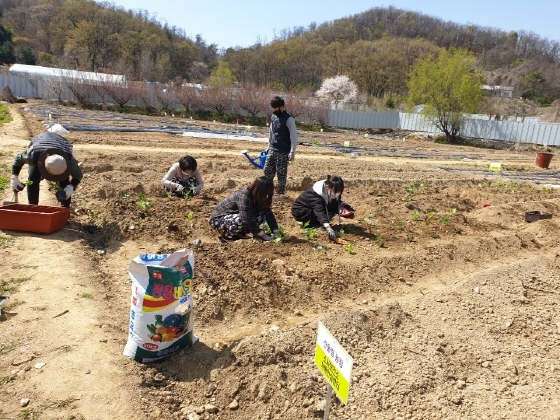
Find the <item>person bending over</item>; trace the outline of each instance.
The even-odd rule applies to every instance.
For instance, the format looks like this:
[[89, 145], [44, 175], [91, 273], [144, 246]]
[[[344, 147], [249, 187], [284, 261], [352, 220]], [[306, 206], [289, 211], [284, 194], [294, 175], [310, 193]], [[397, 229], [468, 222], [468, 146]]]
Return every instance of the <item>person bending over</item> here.
[[[249, 232], [257, 239], [268, 241], [279, 235], [278, 226], [277, 222], [271, 208], [272, 199], [274, 192], [273, 180], [264, 176], [256, 178], [247, 188], [236, 191], [227, 197], [217, 205], [210, 215], [209, 224], [221, 234], [221, 239], [229, 240], [246, 239]], [[267, 235], [260, 225], [266, 222], [274, 236]]]
[[42, 179], [53, 182], [57, 182], [60, 191], [55, 194], [63, 207], [70, 207], [72, 195], [83, 177], [80, 167], [73, 154], [73, 146], [63, 137], [56, 133], [44, 132], [32, 138], [27, 150], [15, 156], [11, 172], [11, 188], [14, 193], [22, 191], [26, 186], [18, 179], [23, 165], [28, 164], [28, 173], [27, 188], [28, 204], [39, 204], [40, 183]]

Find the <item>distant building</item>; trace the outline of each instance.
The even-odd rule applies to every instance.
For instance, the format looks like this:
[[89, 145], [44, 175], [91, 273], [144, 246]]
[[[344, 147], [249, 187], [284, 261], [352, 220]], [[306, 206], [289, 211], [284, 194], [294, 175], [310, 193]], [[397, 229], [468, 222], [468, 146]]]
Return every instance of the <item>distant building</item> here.
[[9, 74], [30, 78], [45, 79], [56, 79], [60, 80], [67, 79], [75, 79], [94, 83], [97, 82], [122, 83], [126, 81], [125, 76], [121, 75], [110, 74], [91, 72], [36, 66], [19, 64], [13, 64], [9, 69]]
[[481, 85], [483, 86], [481, 88], [485, 91], [487, 96], [491, 97], [506, 98], [512, 98], [514, 89], [513, 87], [496, 85], [498, 86]]

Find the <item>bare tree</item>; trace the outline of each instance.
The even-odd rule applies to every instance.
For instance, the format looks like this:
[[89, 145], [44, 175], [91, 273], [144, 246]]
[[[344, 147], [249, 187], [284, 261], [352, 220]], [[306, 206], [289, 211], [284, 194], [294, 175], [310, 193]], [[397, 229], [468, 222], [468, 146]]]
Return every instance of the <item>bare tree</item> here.
[[300, 95], [290, 94], [285, 99], [286, 104], [286, 108], [291, 115], [296, 119], [301, 115], [304, 114], [304, 108], [305, 110], [307, 100], [304, 95]]
[[202, 95], [202, 103], [204, 106], [216, 111], [221, 117], [232, 105], [232, 94], [231, 89], [223, 87], [214, 87], [205, 89]]
[[104, 88], [108, 96], [112, 98], [120, 107], [122, 107], [132, 100], [138, 98], [141, 94], [142, 89], [140, 84], [133, 82], [125, 82], [121, 83], [109, 83], [105, 84]]
[[166, 85], [162, 85], [156, 84], [153, 89], [155, 97], [157, 101], [161, 106], [165, 113], [169, 114], [173, 113], [174, 105], [176, 101], [174, 93], [172, 86]]
[[185, 109], [187, 113], [189, 113], [201, 105], [201, 95], [200, 93], [201, 87], [191, 84], [177, 84], [174, 88], [174, 93], [176, 101], [182, 105]]
[[44, 86], [46, 86], [46, 90], [53, 92], [56, 96], [59, 103], [63, 103], [62, 95], [66, 86], [65, 82], [62, 79], [54, 77], [46, 77], [41, 79]]
[[325, 128], [328, 124], [328, 117], [330, 106], [330, 100], [320, 99], [314, 98], [310, 98], [305, 105], [305, 113], [306, 115], [312, 123], [316, 123]]
[[270, 91], [264, 89], [260, 89], [252, 85], [241, 90], [236, 96], [237, 102], [237, 106], [241, 109], [249, 113], [254, 118], [260, 114], [265, 114], [269, 110], [270, 106], [271, 95]]
[[63, 79], [66, 86], [73, 94], [77, 101], [79, 105], [83, 107], [89, 102], [91, 95], [94, 90], [92, 81], [86, 77], [82, 75], [78, 74], [64, 74]]

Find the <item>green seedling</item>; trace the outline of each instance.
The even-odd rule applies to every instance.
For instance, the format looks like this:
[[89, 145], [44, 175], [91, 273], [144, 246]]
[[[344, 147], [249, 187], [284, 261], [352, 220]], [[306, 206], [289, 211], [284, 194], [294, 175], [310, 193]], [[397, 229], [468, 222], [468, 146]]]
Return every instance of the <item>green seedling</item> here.
[[188, 202], [195, 194], [196, 188], [198, 187], [190, 185], [189, 189], [184, 193], [183, 201]]
[[356, 253], [353, 248], [352, 244], [348, 244], [344, 246], [344, 249], [351, 255], [355, 255]]
[[[284, 240], [285, 236], [285, 230], [283, 226], [278, 226], [278, 230], [279, 234], [278, 236], [274, 238], [273, 243], [276, 244], [280, 243]], [[268, 224], [265, 224], [263, 229], [267, 235], [272, 236], [273, 236], [273, 233]]]
[[3, 192], [8, 186], [10, 182], [8, 178], [1, 176], [0, 177], [0, 192]]
[[443, 225], [444, 224], [448, 223], [451, 217], [456, 213], [456, 209], [455, 208], [451, 208], [453, 209], [450, 209], [449, 213], [445, 214], [440, 218], [440, 221]]
[[408, 234], [407, 237], [407, 241], [409, 242], [413, 242], [414, 240], [414, 238], [412, 234]]
[[167, 198], [171, 198], [172, 197], [172, 193], [170, 191], [166, 191], [166, 196]]
[[417, 221], [420, 217], [420, 215], [419, 211], [414, 211], [412, 215], [413, 220]]
[[412, 197], [418, 188], [418, 184], [417, 183], [413, 183], [412, 185], [406, 188], [405, 189], [405, 190], [407, 194], [407, 198], [410, 199], [410, 197]]
[[405, 224], [404, 223], [404, 222], [399, 221], [398, 223], [397, 221], [397, 226], [399, 229], [403, 229]]
[[192, 211], [190, 211], [187, 215], [187, 219], [190, 220], [192, 220], [194, 216], [194, 212]]
[[430, 211], [426, 216], [425, 220], [425, 224], [428, 225], [433, 217], [435, 216], [436, 212], [434, 211]]
[[123, 199], [128, 199], [130, 196], [131, 195], [127, 192], [124, 192], [123, 195]]
[[378, 247], [383, 247], [384, 243], [383, 239], [381, 235], [376, 235], [374, 241], [380, 246]]
[[32, 185], [33, 183], [33, 181], [31, 180], [26, 180], [21, 183], [27, 186]]
[[25, 408], [18, 413], [18, 418], [26, 420], [34, 420], [38, 418], [37, 416], [37, 412], [30, 408]]
[[341, 227], [337, 233], [338, 238], [339, 237], [342, 237], [343, 236], [345, 232], [343, 228]]
[[310, 228], [309, 226], [309, 222], [301, 223], [303, 222], [298, 222], [299, 228], [300, 226], [300, 231], [310, 242], [314, 242], [316, 241], [318, 232], [316, 228]]
[[147, 209], [151, 207], [152, 205], [150, 201], [145, 195], [141, 193], [137, 193], [136, 196], [138, 199], [137, 207], [140, 209]]
[[312, 142], [312, 146], [315, 147], [319, 147], [320, 145], [320, 143], [316, 142]]
[[8, 237], [0, 237], [0, 249], [10, 247], [13, 245], [13, 239]]

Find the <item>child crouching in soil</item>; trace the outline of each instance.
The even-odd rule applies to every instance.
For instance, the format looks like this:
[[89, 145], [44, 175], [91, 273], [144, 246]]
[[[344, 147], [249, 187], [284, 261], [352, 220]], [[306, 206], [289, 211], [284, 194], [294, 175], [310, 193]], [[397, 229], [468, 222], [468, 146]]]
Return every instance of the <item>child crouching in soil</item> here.
[[174, 163], [163, 178], [162, 183], [166, 191], [177, 197], [182, 198], [186, 196], [194, 196], [200, 193], [204, 185], [200, 172], [197, 167], [197, 163], [195, 159], [188, 155], [184, 155], [178, 162]]
[[[278, 225], [274, 215], [271, 210], [271, 206], [274, 189], [273, 181], [265, 176], [261, 176], [251, 183], [248, 187], [233, 193], [220, 202], [210, 215], [209, 224], [221, 234], [220, 240], [227, 240], [248, 239], [248, 233], [252, 233], [253, 237], [265, 241], [270, 241], [275, 237], [279, 236]], [[266, 222], [273, 233], [273, 236], [267, 235], [264, 230], [259, 226]]]
[[[342, 202], [341, 196], [344, 190], [344, 184], [343, 180], [340, 176], [332, 175], [328, 175], [327, 179], [318, 181], [310, 188], [299, 196], [292, 205], [292, 214], [296, 221], [306, 225], [311, 228], [324, 227], [330, 241], [336, 241], [337, 237], [336, 233], [330, 224], [335, 215], [345, 215], [342, 217], [349, 217], [353, 216], [354, 208], [349, 204]], [[342, 213], [344, 208], [346, 212]]]

